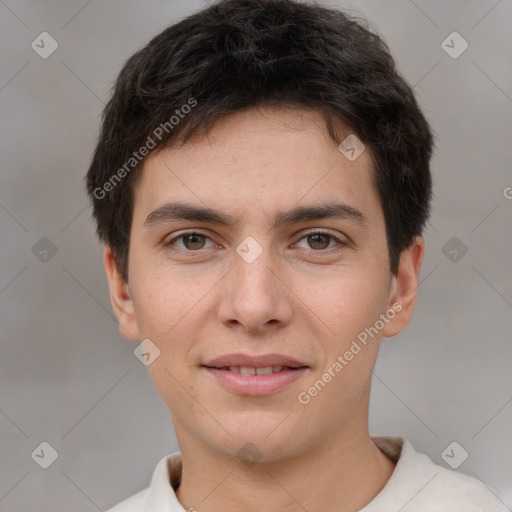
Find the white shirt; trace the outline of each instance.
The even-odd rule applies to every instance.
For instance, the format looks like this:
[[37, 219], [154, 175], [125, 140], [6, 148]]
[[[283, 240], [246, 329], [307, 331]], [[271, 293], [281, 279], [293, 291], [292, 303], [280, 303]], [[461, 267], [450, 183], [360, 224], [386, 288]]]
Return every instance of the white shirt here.
[[[385, 486], [373, 500], [358, 512], [503, 512], [507, 509], [492, 488], [477, 479], [437, 465], [426, 455], [416, 451], [406, 439], [400, 437], [372, 436], [371, 438], [378, 448], [396, 463], [395, 469]], [[150, 486], [123, 501], [105, 512], [187, 512], [176, 497], [175, 490], [179, 487], [181, 476], [181, 452], [175, 452], [162, 458], [156, 466], [151, 481]]]

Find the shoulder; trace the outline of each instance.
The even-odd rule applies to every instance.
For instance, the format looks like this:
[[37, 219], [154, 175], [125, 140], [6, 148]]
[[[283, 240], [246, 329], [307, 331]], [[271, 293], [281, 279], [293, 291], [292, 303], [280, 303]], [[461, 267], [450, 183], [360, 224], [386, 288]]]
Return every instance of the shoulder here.
[[436, 464], [425, 454], [416, 451], [410, 443], [402, 437], [373, 437], [374, 441], [381, 450], [396, 461], [395, 470], [384, 488], [364, 512], [372, 512], [379, 508], [384, 510], [388, 507], [397, 507], [404, 512], [501, 512], [503, 505], [493, 488], [478, 479]]
[[432, 463], [432, 469], [434, 473], [428, 485], [429, 489], [427, 501], [435, 498], [443, 508], [439, 508], [440, 511], [457, 509], [466, 512], [499, 512], [502, 508], [502, 503], [493, 489], [478, 479]]

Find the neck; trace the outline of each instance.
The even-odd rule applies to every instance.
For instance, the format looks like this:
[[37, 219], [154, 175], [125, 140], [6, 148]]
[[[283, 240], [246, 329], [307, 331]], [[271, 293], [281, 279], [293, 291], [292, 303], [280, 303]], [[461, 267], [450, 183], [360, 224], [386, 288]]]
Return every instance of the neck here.
[[309, 450], [276, 462], [255, 463], [251, 465], [219, 454], [203, 447], [196, 446], [188, 440], [181, 440], [180, 445], [189, 447], [182, 451], [183, 470], [181, 484], [176, 493], [178, 500], [187, 509], [207, 510], [211, 512], [251, 511], [286, 512], [300, 512], [316, 510], [327, 512], [356, 512], [370, 502], [382, 489], [390, 478], [395, 466], [373, 443], [367, 431], [360, 429], [358, 434], [335, 431]]

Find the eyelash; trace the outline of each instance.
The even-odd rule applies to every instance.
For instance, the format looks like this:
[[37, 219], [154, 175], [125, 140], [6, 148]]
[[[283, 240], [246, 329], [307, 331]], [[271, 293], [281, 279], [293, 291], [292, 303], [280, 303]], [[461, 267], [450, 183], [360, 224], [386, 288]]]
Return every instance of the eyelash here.
[[[348, 244], [331, 233], [327, 231], [321, 230], [315, 230], [310, 232], [305, 233], [299, 240], [299, 242], [310, 235], [314, 235], [318, 234], [326, 236], [338, 243], [339, 246], [338, 249], [334, 248], [317, 250], [311, 249], [314, 253], [318, 253], [323, 254], [329, 253], [336, 252]], [[204, 233], [196, 231], [189, 231], [180, 234], [164, 244], [166, 248], [169, 248], [174, 251], [179, 252], [185, 252], [191, 254], [197, 253], [200, 254], [204, 249], [192, 250], [182, 249], [180, 248], [176, 249], [172, 248], [174, 242], [187, 236], [192, 235], [198, 235], [206, 238], [212, 240], [209, 236]]]

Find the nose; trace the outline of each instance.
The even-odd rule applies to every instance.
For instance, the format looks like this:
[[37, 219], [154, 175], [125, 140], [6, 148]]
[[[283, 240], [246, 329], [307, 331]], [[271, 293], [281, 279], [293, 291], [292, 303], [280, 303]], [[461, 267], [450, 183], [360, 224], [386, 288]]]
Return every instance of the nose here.
[[223, 280], [221, 293], [222, 297], [218, 312], [219, 320], [228, 327], [232, 328], [236, 327], [246, 333], [262, 335], [266, 333], [272, 333], [290, 323], [293, 313], [291, 298], [293, 295], [285, 278], [280, 274], [276, 260], [271, 254], [270, 249], [264, 248], [260, 255], [253, 261], [245, 259], [237, 254], [234, 258], [234, 267]]

